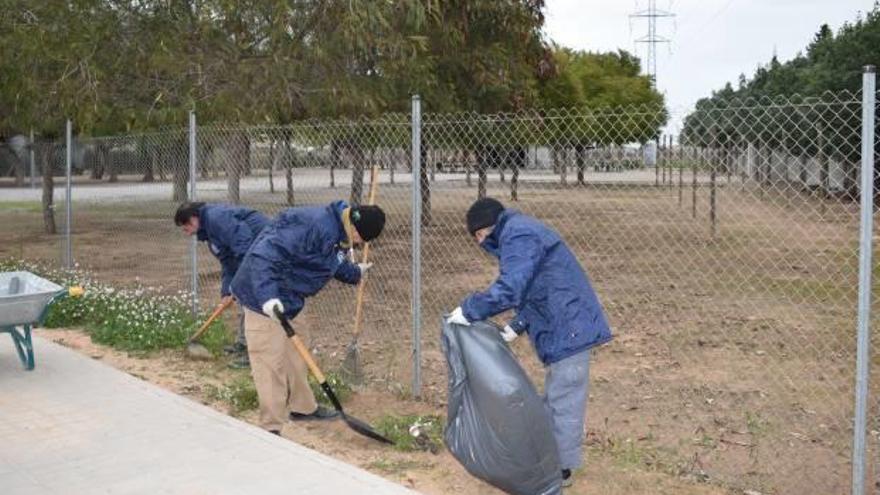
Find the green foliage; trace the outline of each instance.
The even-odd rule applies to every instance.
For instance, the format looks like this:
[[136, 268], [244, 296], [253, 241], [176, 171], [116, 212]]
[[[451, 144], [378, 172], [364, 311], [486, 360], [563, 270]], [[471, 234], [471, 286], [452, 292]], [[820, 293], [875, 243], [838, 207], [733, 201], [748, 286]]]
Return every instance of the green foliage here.
[[[325, 375], [328, 384], [332, 389], [341, 404], [346, 404], [352, 393], [352, 385], [345, 381], [341, 373], [331, 372]], [[322, 405], [333, 408], [333, 406], [320, 386], [311, 374], [309, 376], [309, 384], [316, 399]]]
[[[77, 270], [68, 271], [48, 268], [37, 264], [15, 260], [1, 260], [0, 271], [27, 270], [64, 287], [78, 285], [86, 288], [83, 297], [62, 299], [50, 306], [44, 325], [49, 328], [66, 327], [83, 327], [90, 335], [93, 341], [126, 351], [151, 351], [168, 348], [183, 347], [201, 322], [204, 315], [194, 318], [189, 309], [189, 296], [182, 292], [172, 295], [164, 294], [154, 288], [117, 289], [94, 281], [87, 273]], [[202, 339], [202, 343], [217, 356], [231, 337], [220, 320], [213, 323], [211, 328]]]
[[[402, 416], [386, 415], [377, 421], [376, 426], [377, 431], [394, 442], [396, 450], [407, 452], [429, 450], [443, 445], [443, 419], [436, 415], [406, 415]], [[421, 441], [411, 433], [411, 429], [417, 429], [420, 435], [425, 437]]]
[[827, 25], [822, 25], [803, 53], [784, 63], [773, 57], [766, 66], [759, 67], [750, 79], [741, 74], [736, 87], [729, 83], [708, 97], [698, 101], [695, 110], [686, 118], [682, 136], [683, 141], [697, 144], [713, 140], [727, 147], [746, 142], [759, 143], [775, 148], [810, 154], [828, 153], [842, 160], [857, 160], [859, 149], [859, 114], [854, 111], [843, 111], [841, 104], [854, 100], [861, 87], [862, 67], [867, 64], [880, 64], [880, 7], [876, 6], [870, 12], [851, 23], [846, 23], [835, 35]]
[[517, 0], [512, 2], [407, 0], [383, 2], [364, 0], [332, 0], [305, 2], [204, 0], [199, 2], [118, 1], [37, 2], [4, 0], [0, 14], [0, 129], [25, 130], [32, 126], [46, 133], [57, 134], [67, 116], [73, 119], [80, 133], [97, 135], [182, 124], [189, 110], [196, 107], [201, 124], [219, 120], [284, 124], [313, 117], [374, 116], [380, 113], [408, 110], [408, 95], [419, 92], [434, 110], [460, 109], [494, 111], [522, 108], [534, 99], [534, 88], [544, 56], [542, 0]]
[[[556, 76], [541, 82], [539, 104], [545, 111], [548, 122], [544, 130], [544, 135], [552, 135], [551, 140], [570, 145], [577, 143], [585, 145], [645, 142], [655, 138], [668, 119], [663, 96], [653, 88], [648, 77], [640, 75], [640, 63], [636, 57], [623, 50], [613, 53], [592, 53], [556, 47], [553, 54], [557, 71]], [[568, 109], [580, 109], [573, 115]]]
[[212, 399], [221, 401], [229, 405], [231, 414], [240, 414], [247, 411], [256, 409], [258, 406], [258, 397], [255, 385], [249, 373], [245, 373], [235, 379], [230, 383], [219, 388], [211, 386], [208, 390], [208, 394]]
[[545, 108], [579, 107], [598, 108], [643, 105], [662, 106], [664, 100], [662, 95], [652, 88], [650, 79], [646, 76], [640, 75], [640, 63], [637, 57], [623, 50], [617, 52], [599, 53], [572, 50], [567, 48], [556, 47], [553, 53], [555, 58], [558, 76], [548, 80], [541, 86], [541, 104]]

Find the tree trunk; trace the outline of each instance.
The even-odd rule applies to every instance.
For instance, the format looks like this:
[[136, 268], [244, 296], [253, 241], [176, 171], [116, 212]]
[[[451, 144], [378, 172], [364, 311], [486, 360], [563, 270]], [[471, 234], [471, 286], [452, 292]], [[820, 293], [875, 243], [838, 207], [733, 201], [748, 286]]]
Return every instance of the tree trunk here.
[[[426, 167], [422, 166], [420, 170], [421, 204], [421, 222], [423, 226], [430, 225], [432, 220], [431, 203], [431, 189], [428, 174]], [[427, 145], [422, 140], [420, 152], [423, 164], [428, 155]]]
[[42, 181], [42, 203], [44, 230], [48, 234], [53, 235], [57, 233], [56, 223], [55, 223], [53, 199], [54, 193], [54, 180], [52, 167], [54, 154], [52, 150], [54, 145], [49, 143], [38, 146], [38, 159], [41, 165]]
[[387, 151], [389, 159], [390, 184], [393, 185], [395, 184], [396, 155], [397, 153], [396, 149], [390, 149]]
[[560, 172], [560, 184], [564, 186], [567, 185], [568, 157], [568, 149], [566, 148], [561, 149]]
[[330, 188], [335, 188], [335, 168], [340, 161], [341, 161], [342, 147], [338, 140], [334, 139], [331, 143], [330, 158]]
[[464, 164], [466, 171], [466, 184], [468, 187], [472, 186], [472, 170], [473, 172], [472, 163], [471, 150], [464, 150]]
[[94, 180], [102, 180], [104, 175], [105, 167], [105, 157], [103, 153], [103, 149], [104, 145], [100, 142], [93, 148], [94, 160], [94, 166], [92, 169], [91, 178]]
[[817, 159], [819, 162], [820, 175], [819, 173], [819, 187], [820, 193], [823, 198], [827, 198], [829, 190], [829, 162], [826, 150], [824, 128], [820, 121], [817, 125], [818, 150], [817, 155]]
[[232, 150], [230, 158], [226, 162], [227, 185], [228, 201], [233, 204], [240, 204], [240, 183], [242, 172], [249, 168], [250, 154], [250, 141], [249, 137], [245, 131], [237, 131], [232, 136], [231, 142]]
[[551, 156], [552, 158], [554, 171], [560, 175], [560, 185], [567, 185], [567, 151], [564, 147], [557, 144], [552, 146], [551, 151]]
[[197, 171], [199, 178], [207, 180], [212, 177], [216, 178], [218, 174], [217, 169], [214, 165], [214, 160], [209, 160], [209, 157], [213, 157], [211, 143], [215, 141], [201, 132], [197, 132], [196, 139], [196, 161]]
[[585, 185], [585, 180], [586, 158], [587, 148], [584, 144], [580, 143], [575, 146], [575, 156], [577, 171], [577, 185]]
[[504, 170], [510, 158], [510, 154], [511, 152], [509, 148], [504, 151], [505, 154], [504, 159], [499, 160], [498, 165], [499, 179], [502, 184], [506, 182], [505, 176], [505, 172]]
[[491, 152], [492, 148], [484, 146], [478, 148], [476, 152], [477, 163], [476, 165], [478, 178], [477, 182], [478, 194], [478, 198], [482, 198], [486, 197], [487, 181], [487, 169], [489, 166]]
[[550, 150], [552, 166], [552, 170], [554, 174], [559, 174], [560, 166], [559, 147], [555, 144], [550, 146]]
[[275, 191], [273, 174], [275, 166], [275, 152], [276, 154], [275, 145], [276, 143], [274, 139], [270, 141], [269, 160], [268, 174], [270, 193], [274, 194]]
[[142, 182], [155, 182], [155, 159], [152, 150], [143, 139], [139, 146], [140, 155], [141, 159], [141, 163], [145, 163], [145, 170]]
[[9, 149], [12, 161], [14, 166], [15, 180], [14, 184], [16, 187], [20, 187], [24, 185], [26, 174], [26, 165], [25, 160], [22, 159], [15, 150]]
[[511, 186], [511, 201], [518, 201], [518, 183], [520, 171], [525, 165], [526, 157], [526, 148], [517, 145], [514, 150], [512, 158], [511, 169], [511, 181], [510, 186]]
[[292, 174], [295, 163], [295, 156], [291, 148], [289, 136], [284, 138], [284, 149], [283, 153], [284, 157], [283, 161], [285, 169], [286, 189], [286, 199], [287, 205], [292, 206], [295, 204], [294, 191], [293, 176]]
[[108, 146], [105, 150], [106, 158], [105, 162], [107, 165], [109, 176], [108, 182], [113, 183], [118, 182], [118, 175], [117, 168], [114, 163], [112, 150], [112, 146]]
[[361, 205], [363, 193], [364, 171], [366, 158], [364, 151], [359, 144], [352, 139], [347, 142], [347, 147], [352, 163], [352, 176], [350, 192], [349, 204], [353, 206]]
[[188, 141], [186, 137], [182, 135], [174, 144], [170, 149], [165, 150], [166, 156], [164, 162], [172, 164], [173, 170], [173, 174], [172, 178], [173, 184], [173, 196], [172, 200], [179, 203], [187, 200], [188, 196], [187, 185], [189, 178]]

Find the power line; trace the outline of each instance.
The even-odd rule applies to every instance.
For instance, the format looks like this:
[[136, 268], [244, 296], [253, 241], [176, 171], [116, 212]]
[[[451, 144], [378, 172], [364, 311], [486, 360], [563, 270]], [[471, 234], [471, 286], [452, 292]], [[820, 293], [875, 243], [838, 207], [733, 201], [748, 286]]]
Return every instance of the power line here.
[[637, 38], [634, 42], [647, 44], [648, 50], [645, 68], [647, 74], [655, 88], [657, 79], [657, 59], [656, 50], [657, 44], [672, 42], [669, 38], [662, 36], [657, 33], [657, 19], [675, 17], [674, 13], [664, 10], [657, 9], [656, 4], [656, 0], [648, 0], [648, 8], [643, 10], [637, 11], [630, 15], [629, 18], [647, 19], [648, 25], [648, 31], [647, 35]]

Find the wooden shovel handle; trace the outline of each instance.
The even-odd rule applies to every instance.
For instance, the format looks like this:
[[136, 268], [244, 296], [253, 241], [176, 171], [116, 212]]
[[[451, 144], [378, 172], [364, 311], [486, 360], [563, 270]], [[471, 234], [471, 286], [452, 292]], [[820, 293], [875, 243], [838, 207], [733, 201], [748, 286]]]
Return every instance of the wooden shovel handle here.
[[199, 329], [189, 340], [190, 343], [194, 342], [204, 334], [216, 318], [220, 316], [234, 301], [231, 297], [222, 302], [216, 307], [212, 313]]
[[306, 347], [298, 335], [294, 335], [288, 339], [293, 343], [293, 344], [299, 354], [306, 363], [309, 369], [320, 385], [326, 382], [326, 378]]
[[289, 339], [308, 367], [311, 372], [320, 384], [326, 383], [325, 375], [322, 372], [306, 347], [299, 337], [290, 323], [276, 307], [275, 312], [276, 316]]

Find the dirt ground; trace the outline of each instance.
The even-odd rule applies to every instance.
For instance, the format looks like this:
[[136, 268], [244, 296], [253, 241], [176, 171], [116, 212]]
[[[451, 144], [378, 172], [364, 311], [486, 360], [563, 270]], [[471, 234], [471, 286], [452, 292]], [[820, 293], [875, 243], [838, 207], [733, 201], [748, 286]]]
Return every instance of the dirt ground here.
[[[445, 451], [435, 454], [428, 452], [401, 453], [351, 433], [341, 422], [328, 423], [288, 423], [283, 431], [285, 437], [303, 445], [360, 467], [426, 494], [487, 495], [503, 493], [471, 476]], [[180, 351], [167, 351], [147, 356], [133, 356], [93, 343], [83, 331], [54, 329], [36, 331], [39, 336], [49, 339], [130, 374], [207, 405], [225, 413], [229, 413], [227, 404], [217, 400], [208, 393], [210, 386], [222, 386], [246, 371], [231, 370], [221, 362], [200, 362], [185, 358]], [[631, 463], [627, 453], [608, 455], [609, 447], [602, 445], [603, 440], [595, 433], [589, 440], [587, 468], [577, 474], [577, 483], [567, 494], [604, 494], [608, 493], [704, 495], [726, 493], [723, 489], [674, 477]], [[401, 414], [443, 414], [445, 410], [418, 401], [406, 400], [387, 392], [364, 390], [353, 395], [345, 409], [369, 421], [375, 419], [376, 411], [395, 411]], [[257, 422], [256, 411], [249, 411], [238, 418], [253, 423]]]
[[[699, 186], [694, 207], [691, 188], [663, 187], [601, 185], [593, 187], [521, 184], [517, 207], [555, 226], [586, 266], [617, 335], [614, 342], [594, 352], [589, 417], [590, 463], [583, 478], [587, 493], [732, 493], [825, 494], [846, 492], [850, 485], [856, 314], [858, 205], [814, 198], [794, 190], [765, 191], [722, 181], [717, 190], [715, 233], [710, 220], [709, 187]], [[461, 217], [475, 194], [461, 183], [436, 184], [431, 193], [432, 221], [422, 232], [422, 392], [420, 400], [411, 399], [412, 344], [409, 188], [384, 184], [379, 196], [389, 215], [388, 230], [373, 248], [376, 267], [369, 280], [362, 347], [368, 386], [353, 401], [351, 409], [369, 418], [377, 404], [440, 414], [445, 407], [445, 365], [438, 343], [440, 314], [455, 307], [468, 292], [488, 285], [495, 274], [495, 264], [464, 235]], [[175, 290], [188, 288], [187, 241], [175, 231], [169, 220], [175, 205], [167, 201], [142, 204], [124, 202], [74, 205], [74, 255], [81, 264], [107, 283], [159, 285]], [[426, 493], [489, 493], [445, 455], [400, 456], [368, 446], [352, 455], [353, 442], [345, 431], [337, 431], [339, 442], [330, 453], [392, 478], [412, 481]], [[312, 346], [328, 369], [340, 363], [351, 327], [354, 290], [334, 283], [309, 303], [318, 317], [310, 332]], [[58, 260], [59, 240], [40, 233], [39, 210], [32, 204], [0, 204], [1, 255]], [[170, 368], [197, 382], [202, 373], [219, 382], [231, 377], [220, 365], [192, 365], [171, 352], [115, 365], [187, 395], [205, 399], [172, 383]], [[880, 354], [872, 353], [869, 473], [876, 478], [880, 423]], [[220, 266], [202, 249], [199, 270], [203, 306], [213, 305]], [[346, 189], [298, 189], [297, 204], [318, 203], [348, 195]], [[532, 377], [540, 384], [543, 370], [523, 338], [514, 347]], [[270, 213], [282, 208], [283, 194], [264, 193], [242, 199]], [[326, 432], [286, 431], [293, 438], [328, 453]], [[492, 180], [489, 194], [506, 199], [508, 185]], [[98, 351], [109, 362], [124, 358], [106, 349]], [[75, 344], [75, 334], [55, 333]]]

